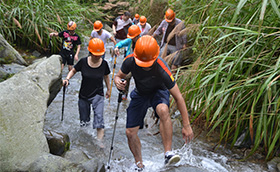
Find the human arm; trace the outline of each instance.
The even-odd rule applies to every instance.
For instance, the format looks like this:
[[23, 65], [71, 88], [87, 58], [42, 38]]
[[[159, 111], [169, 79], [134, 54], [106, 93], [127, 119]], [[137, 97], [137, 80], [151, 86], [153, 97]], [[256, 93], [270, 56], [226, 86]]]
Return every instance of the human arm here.
[[54, 37], [52, 36], [58, 37], [58, 33], [57, 32], [53, 32], [49, 34], [50, 37]]
[[113, 36], [111, 36], [110, 39], [114, 44], [114, 47], [117, 43]]
[[80, 43], [78, 46], [77, 44], [77, 49], [76, 53], [74, 57], [74, 58], [77, 62], [79, 59], [78, 60], [78, 55], [80, 51], [81, 47]]
[[155, 37], [162, 34], [164, 29], [163, 25], [164, 27], [164, 21], [162, 21], [158, 28], [156, 30], [152, 35], [154, 37]]
[[106, 86], [107, 89], [106, 94], [106, 98], [109, 98], [110, 96], [110, 84], [109, 75], [106, 75], [105, 74], [104, 79]]
[[115, 54], [119, 55], [119, 50], [120, 48], [127, 47], [131, 44], [132, 40], [133, 39], [128, 38], [119, 42], [115, 45], [115, 49], [114, 50]]
[[116, 26], [114, 24], [112, 25], [113, 33], [115, 36], [116, 34]]
[[122, 82], [124, 81], [121, 81], [121, 79], [125, 79], [126, 75], [127, 74], [125, 74], [120, 70], [119, 70], [114, 79], [114, 82], [118, 90], [125, 90], [126, 81]]
[[185, 143], [187, 143], [191, 141], [194, 137], [193, 131], [191, 127], [188, 115], [188, 113], [184, 99], [179, 89], [177, 84], [175, 84], [174, 87], [173, 87], [169, 90], [170, 92], [177, 104], [177, 106], [181, 114], [183, 122], [183, 126], [182, 131], [183, 138], [185, 141]]
[[63, 80], [63, 85], [69, 86], [67, 85], [69, 85], [69, 81], [76, 73], [77, 72], [75, 68], [72, 68], [72, 69], [67, 75], [66, 79]]

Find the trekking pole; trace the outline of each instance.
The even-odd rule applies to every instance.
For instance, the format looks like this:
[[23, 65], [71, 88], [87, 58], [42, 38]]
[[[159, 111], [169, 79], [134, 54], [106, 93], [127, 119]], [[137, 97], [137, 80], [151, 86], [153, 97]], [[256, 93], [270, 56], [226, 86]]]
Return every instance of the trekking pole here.
[[65, 96], [66, 84], [63, 83], [63, 95], [62, 106], [62, 110], [61, 121], [63, 121], [64, 109], [64, 104]]
[[112, 76], [110, 89], [109, 102], [110, 104], [110, 99], [112, 90], [114, 75], [116, 66], [116, 62], [117, 56], [115, 53], [114, 63], [113, 67], [113, 71]]
[[[122, 95], [124, 94], [123, 91], [120, 90], [118, 97], [118, 102], [116, 114], [115, 118], [115, 122], [114, 127], [112, 139], [110, 152], [109, 156], [108, 165], [107, 169], [110, 169], [110, 161], [113, 149], [113, 144], [115, 133], [116, 127], [118, 116], [119, 106], [122, 100]], [[122, 79], [122, 82], [124, 82], [124, 79]]]

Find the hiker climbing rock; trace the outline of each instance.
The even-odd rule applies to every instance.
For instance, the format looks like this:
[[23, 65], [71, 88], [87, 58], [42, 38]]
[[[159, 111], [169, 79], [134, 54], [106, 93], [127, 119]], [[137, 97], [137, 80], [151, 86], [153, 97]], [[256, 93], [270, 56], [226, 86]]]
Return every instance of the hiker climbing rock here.
[[[80, 51], [81, 46], [81, 41], [79, 35], [75, 33], [76, 28], [77, 26], [75, 22], [71, 21], [67, 24], [67, 30], [57, 33], [53, 32], [49, 34], [51, 38], [53, 36], [57, 36], [62, 37], [62, 47], [59, 54], [61, 55], [62, 59], [62, 70], [67, 62], [69, 72], [70, 71], [71, 71], [74, 64], [74, 58], [77, 62], [79, 60], [78, 55]], [[77, 50], [75, 54], [74, 51], [74, 50], [77, 45]]]
[[[104, 44], [105, 50], [106, 52], [106, 44], [108, 39], [110, 39], [114, 44], [115, 46], [116, 44], [116, 42], [114, 38], [107, 30], [103, 29], [103, 25], [101, 21], [98, 20], [94, 22], [93, 31], [91, 33], [90, 39], [94, 38], [98, 38], [102, 40]], [[104, 60], [105, 56], [105, 52], [102, 57]]]
[[[168, 9], [165, 13], [165, 20], [162, 21], [160, 25], [154, 33], [153, 32], [153, 37], [155, 37], [158, 35], [163, 35], [162, 38], [160, 48], [161, 46], [160, 52], [160, 56], [162, 56], [164, 50], [166, 45], [167, 45], [167, 49], [166, 56], [173, 53], [177, 51], [176, 55], [175, 56], [172, 61], [171, 68], [171, 69], [174, 73], [174, 70], [180, 66], [182, 62], [182, 58], [180, 53], [179, 50], [186, 47], [187, 39], [186, 35], [179, 36], [177, 31], [176, 33], [171, 34], [174, 29], [176, 26], [181, 27], [179, 30], [180, 32], [183, 28], [184, 30], [184, 25], [181, 20], [175, 17], [175, 13], [172, 9]], [[180, 26], [177, 25], [181, 24], [180, 25]]]
[[141, 150], [141, 143], [138, 134], [139, 129], [143, 128], [145, 116], [149, 107], [153, 107], [156, 114], [160, 121], [160, 132], [164, 148], [165, 158], [165, 164], [167, 165], [176, 163], [180, 160], [180, 156], [172, 152], [172, 135], [173, 133], [172, 124], [169, 112], [169, 100], [170, 92], [176, 103], [181, 114], [183, 127], [182, 129], [182, 133], [185, 143], [189, 143], [193, 139], [194, 135], [191, 127], [185, 102], [179, 89], [166, 62], [162, 58], [158, 57], [160, 50], [156, 40], [151, 36], [146, 35], [139, 38], [135, 46], [134, 53], [125, 58], [119, 71], [114, 80], [116, 87], [120, 90], [124, 90], [127, 83], [120, 80], [125, 78], [127, 74], [131, 72], [136, 84], [136, 88], [130, 93], [131, 101], [127, 110], [126, 136], [127, 136], [129, 147], [135, 159], [135, 169], [139, 171], [143, 170], [144, 167]]
[[101, 58], [105, 52], [104, 44], [102, 40], [98, 38], [94, 38], [89, 41], [88, 48], [90, 55], [81, 59], [68, 74], [66, 78], [63, 82], [66, 86], [69, 84], [69, 80], [78, 72], [80, 71], [82, 75], [82, 80], [79, 95], [79, 99], [78, 103], [80, 116], [80, 126], [83, 127], [88, 126], [90, 122], [90, 105], [92, 105], [93, 113], [94, 111], [93, 129], [97, 129], [97, 140], [102, 142], [104, 134], [104, 122], [103, 118], [104, 104], [103, 79], [104, 80], [107, 88], [107, 90], [105, 95], [108, 99], [110, 92], [109, 93], [110, 83], [109, 78], [110, 70], [107, 62]]

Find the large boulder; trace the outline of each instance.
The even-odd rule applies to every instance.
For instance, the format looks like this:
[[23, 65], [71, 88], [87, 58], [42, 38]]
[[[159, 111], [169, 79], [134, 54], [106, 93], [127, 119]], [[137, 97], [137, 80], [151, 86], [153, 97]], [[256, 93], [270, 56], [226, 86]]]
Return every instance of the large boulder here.
[[0, 62], [1, 64], [7, 62], [13, 62], [17, 63], [21, 65], [27, 65], [27, 63], [17, 51], [6, 41], [4, 37], [0, 34]]
[[21, 72], [16, 74], [12, 77], [0, 83], [0, 152], [0, 157], [1, 171], [14, 171], [24, 169], [41, 156], [49, 153], [49, 149], [46, 138], [43, 132], [44, 119], [47, 106], [52, 98], [49, 98], [51, 94], [55, 95], [58, 93], [50, 93], [50, 90], [58, 90], [61, 88], [53, 88], [61, 84], [61, 63], [58, 55], [54, 55], [47, 59], [45, 58], [38, 62], [26, 68]]

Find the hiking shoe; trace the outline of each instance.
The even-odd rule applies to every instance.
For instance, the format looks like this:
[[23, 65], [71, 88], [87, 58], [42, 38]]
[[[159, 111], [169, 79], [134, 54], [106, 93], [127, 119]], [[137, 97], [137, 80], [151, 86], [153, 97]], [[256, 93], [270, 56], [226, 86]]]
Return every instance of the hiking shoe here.
[[135, 166], [135, 171], [143, 171], [145, 167], [143, 163], [142, 165], [144, 166], [142, 167], [137, 166], [140, 164], [140, 161], [136, 163]]
[[85, 121], [80, 121], [80, 127], [86, 127], [90, 125], [90, 121], [84, 122]]
[[175, 153], [169, 153], [168, 155], [168, 152], [165, 156], [165, 165], [173, 165], [179, 162], [180, 160], [180, 156], [178, 155], [173, 154]]

